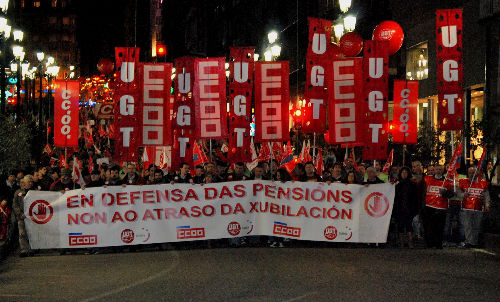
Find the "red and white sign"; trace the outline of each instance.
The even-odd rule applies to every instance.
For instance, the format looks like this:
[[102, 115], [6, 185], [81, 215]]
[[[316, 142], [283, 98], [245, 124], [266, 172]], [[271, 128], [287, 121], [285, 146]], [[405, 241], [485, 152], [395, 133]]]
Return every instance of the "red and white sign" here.
[[193, 156], [192, 150], [192, 146], [195, 136], [195, 127], [196, 123], [194, 114], [195, 108], [193, 95], [194, 79], [194, 57], [182, 57], [175, 60], [176, 74], [174, 82], [174, 109], [172, 119], [172, 124], [174, 140], [173, 145], [171, 163], [174, 170], [178, 169], [181, 162], [185, 162], [191, 164]]
[[256, 127], [255, 142], [285, 141], [289, 139], [289, 61], [276, 61], [274, 62], [256, 62], [255, 71], [255, 113]]
[[462, 52], [463, 48], [462, 43], [463, 28], [462, 19], [462, 9], [436, 10], [436, 27], [437, 67], [438, 89], [438, 104], [439, 130], [462, 130], [464, 127], [463, 118], [464, 114], [463, 91], [463, 71]]
[[142, 97], [142, 101], [139, 106], [138, 111], [138, 117], [141, 137], [140, 146], [163, 146], [172, 144], [172, 140], [170, 114], [170, 96], [172, 63], [166, 63], [157, 64], [149, 63], [141, 63], [139, 69], [140, 87]]
[[331, 71], [331, 57], [330, 52], [331, 21], [322, 19], [312, 18], [308, 18], [309, 24], [309, 41], [306, 62], [306, 88], [304, 94], [306, 100], [304, 122], [301, 130], [306, 133], [322, 133], [326, 132], [326, 116], [328, 100], [328, 93], [327, 86], [330, 81]]
[[114, 122], [116, 125], [116, 134], [114, 158], [120, 161], [137, 161], [138, 157], [137, 155], [140, 139], [140, 135], [138, 125], [137, 112], [140, 101], [139, 92], [137, 88], [137, 74], [139, 59], [139, 48], [116, 47], [115, 52], [116, 70], [118, 75], [117, 80], [117, 89], [115, 92], [115, 117]]
[[329, 86], [329, 124], [330, 144], [347, 144], [352, 145], [360, 142], [360, 138], [362, 126], [362, 104], [363, 83], [362, 58], [352, 58], [341, 60], [334, 60], [332, 64], [333, 69], [331, 82]]
[[364, 91], [365, 103], [364, 109], [365, 115], [363, 118], [364, 124], [364, 138], [363, 159], [368, 160], [385, 159], [387, 155], [388, 139], [388, 87], [389, 41], [376, 41], [370, 40], [364, 43], [363, 71], [365, 79]]
[[37, 224], [45, 224], [49, 222], [53, 216], [53, 209], [51, 205], [45, 200], [37, 200], [31, 204], [29, 208], [29, 216], [31, 220]]
[[218, 139], [227, 137], [227, 120], [226, 97], [226, 89], [225, 62], [224, 58], [208, 58], [204, 59], [195, 59], [195, 83], [194, 89], [196, 126], [196, 139]]
[[71, 235], [71, 234], [68, 236], [69, 246], [88, 246], [97, 245], [98, 241], [97, 240], [97, 235]]
[[392, 130], [393, 143], [410, 144], [417, 144], [418, 116], [418, 81], [394, 80], [394, 90], [393, 94], [394, 102]]
[[[34, 218], [38, 215], [37, 219], [24, 219], [31, 247], [35, 249], [56, 248], [72, 248], [87, 242], [98, 247], [150, 243], [175, 242], [190, 240], [232, 238], [236, 236], [276, 236], [307, 240], [336, 242], [386, 242], [396, 186], [388, 183], [365, 186], [350, 186], [334, 183], [325, 186], [311, 182], [278, 182], [259, 180], [255, 181], [226, 182], [201, 185], [183, 184], [165, 184], [142, 186], [114, 186], [89, 188], [59, 192], [30, 190], [24, 199], [25, 207], [24, 213], [28, 218], [30, 207]], [[95, 245], [92, 238], [80, 237], [69, 242], [68, 236], [79, 236], [96, 235], [98, 240]], [[51, 212], [54, 219], [47, 219]], [[41, 199], [46, 203], [40, 204]]]
[[250, 134], [251, 110], [252, 96], [254, 81], [254, 47], [230, 47], [230, 66], [229, 89], [230, 112], [229, 113], [229, 147], [228, 158], [231, 163], [240, 162], [250, 162], [252, 158], [250, 150], [250, 143], [251, 139]]
[[73, 80], [67, 81], [63, 80], [55, 80], [55, 87], [56, 85], [54, 100], [54, 147], [78, 147], [79, 125], [79, 80]]

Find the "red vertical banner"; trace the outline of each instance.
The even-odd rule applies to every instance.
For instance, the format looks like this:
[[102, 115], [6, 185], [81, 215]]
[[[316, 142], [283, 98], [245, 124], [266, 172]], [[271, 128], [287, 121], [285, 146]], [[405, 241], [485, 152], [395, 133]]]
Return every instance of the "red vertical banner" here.
[[332, 78], [329, 85], [329, 123], [329, 144], [347, 144], [352, 145], [361, 142], [360, 138], [362, 126], [362, 115], [363, 79], [362, 58], [349, 58], [351, 59], [334, 60], [332, 64]]
[[329, 81], [328, 77], [331, 73], [330, 39], [331, 33], [331, 21], [314, 18], [308, 18], [309, 24], [309, 41], [306, 62], [306, 86], [304, 94], [306, 102], [305, 109], [305, 113], [302, 131], [306, 133], [322, 133], [326, 132], [326, 117], [328, 98], [327, 84]]
[[137, 75], [139, 59], [139, 48], [115, 47], [115, 56], [117, 76], [117, 89], [114, 96], [115, 100], [115, 117], [114, 121], [116, 130], [115, 135], [116, 137], [114, 159], [120, 161], [138, 161], [138, 147], [141, 139], [138, 124], [138, 117], [137, 110], [140, 103], [139, 93], [137, 85]]
[[170, 98], [172, 63], [155, 64], [151, 63], [140, 63], [139, 74], [140, 83], [139, 88], [142, 101], [138, 107], [138, 117], [141, 136], [140, 146], [162, 146], [171, 145], [172, 141], [170, 115]]
[[464, 114], [463, 91], [462, 32], [463, 34], [462, 13], [462, 9], [449, 9], [445, 10], [436, 10], [436, 45], [437, 49], [438, 107], [439, 130], [460, 130], [464, 128], [463, 118]]
[[275, 62], [256, 62], [255, 69], [255, 113], [256, 127], [255, 140], [258, 142], [284, 141], [289, 139], [289, 61], [277, 61]]
[[182, 57], [175, 60], [176, 76], [174, 82], [174, 108], [172, 117], [173, 143], [171, 163], [173, 169], [178, 169], [181, 162], [186, 162], [192, 165], [193, 159], [192, 148], [195, 136], [195, 119], [194, 115], [195, 109], [193, 94], [194, 80], [194, 57]]
[[219, 139], [227, 137], [227, 122], [226, 91], [225, 58], [207, 58], [205, 59], [195, 59], [194, 65], [195, 69], [194, 95], [195, 101], [196, 135], [196, 139]]
[[250, 162], [252, 158], [250, 150], [250, 143], [251, 139], [250, 134], [252, 92], [254, 83], [254, 79], [253, 75], [254, 71], [254, 47], [230, 47], [230, 66], [229, 89], [230, 104], [229, 121], [229, 147], [228, 158], [231, 163], [240, 162]]
[[55, 84], [54, 107], [54, 147], [78, 147], [79, 125], [79, 80], [73, 80], [67, 81], [63, 80], [57, 80], [53, 83]]
[[365, 42], [364, 47], [363, 68], [363, 72], [365, 80], [364, 91], [364, 97], [365, 101], [364, 110], [365, 116], [363, 117], [364, 125], [364, 137], [363, 160], [371, 160], [384, 159], [387, 157], [388, 139], [388, 77], [389, 51], [389, 41], [376, 41], [370, 40]]
[[395, 80], [394, 83], [393, 99], [394, 97], [393, 120], [392, 124], [393, 128], [392, 131], [393, 143], [410, 144], [417, 144], [418, 116], [418, 89], [419, 85], [418, 81]]

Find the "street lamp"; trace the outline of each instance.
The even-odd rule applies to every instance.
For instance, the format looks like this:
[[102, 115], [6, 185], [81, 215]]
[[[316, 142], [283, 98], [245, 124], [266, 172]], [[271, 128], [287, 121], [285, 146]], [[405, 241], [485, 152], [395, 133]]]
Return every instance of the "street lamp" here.
[[42, 124], [42, 115], [43, 108], [42, 104], [43, 90], [43, 80], [42, 69], [43, 67], [42, 62], [45, 58], [45, 54], [42, 52], [37, 52], [36, 56], [39, 62], [38, 68], [40, 81], [39, 90], [39, 108], [38, 125], [41, 126]]
[[37, 51], [36, 56], [39, 62], [42, 62], [44, 60], [44, 56], [45, 56], [44, 52], [38, 52]]
[[339, 4], [340, 10], [344, 13], [346, 13], [349, 9], [351, 5], [352, 0], [339, 0]]
[[276, 31], [272, 31], [268, 33], [268, 39], [270, 44], [273, 44], [278, 38], [278, 33]]
[[272, 61], [272, 54], [271, 50], [266, 50], [264, 53], [264, 60], [267, 61]]
[[8, 9], [9, 5], [9, 0], [0, 0], [0, 10], [4, 13], [6, 13]]
[[349, 15], [344, 18], [344, 27], [347, 32], [351, 32], [355, 30], [356, 22], [356, 17], [351, 15]]
[[46, 66], [48, 66], [54, 64], [55, 60], [52, 56], [48, 56], [50, 57], [47, 57], [47, 61]]
[[[12, 47], [14, 58], [15, 56], [15, 71], [13, 70], [16, 74], [16, 100], [17, 98], [16, 107], [16, 112], [18, 116], [20, 112], [21, 93], [20, 91], [21, 89], [21, 68], [20, 64], [24, 57], [24, 53], [23, 48], [24, 47], [15, 45]], [[11, 69], [12, 69], [12, 63], [11, 65]]]
[[14, 30], [13, 33], [13, 37], [14, 41], [22, 42], [21, 41], [23, 40], [24, 34], [21, 30]]
[[281, 52], [281, 47], [278, 45], [273, 45], [271, 48], [271, 52], [273, 57], [279, 57]]
[[342, 36], [343, 36], [344, 32], [344, 25], [342, 24], [336, 24], [334, 27], [334, 34], [337, 41], [339, 41]]
[[259, 56], [261, 56], [257, 53], [254, 53], [254, 61], [258, 61], [259, 60]]

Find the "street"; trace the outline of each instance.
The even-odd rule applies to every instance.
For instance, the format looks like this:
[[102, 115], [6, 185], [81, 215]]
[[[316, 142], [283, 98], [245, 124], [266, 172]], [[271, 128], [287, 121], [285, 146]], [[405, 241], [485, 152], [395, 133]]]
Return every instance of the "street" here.
[[423, 249], [365, 248], [328, 248], [273, 248], [203, 249], [159, 251], [90, 255], [81, 254], [60, 256], [54, 253], [45, 252], [29, 258], [10, 257], [0, 264], [0, 301], [243, 301], [455, 301], [500, 301], [500, 263], [497, 255], [477, 250], [447, 249], [441, 250]]

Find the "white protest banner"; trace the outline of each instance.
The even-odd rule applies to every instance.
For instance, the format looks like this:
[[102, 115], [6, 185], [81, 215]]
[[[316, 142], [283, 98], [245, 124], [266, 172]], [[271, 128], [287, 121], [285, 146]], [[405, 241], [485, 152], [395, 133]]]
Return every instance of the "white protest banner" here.
[[303, 240], [342, 242], [386, 242], [394, 196], [394, 184], [381, 184], [365, 186], [340, 184], [257, 181], [246, 181], [201, 185], [188, 184], [131, 186], [124, 187], [118, 186], [81, 189], [68, 191], [63, 194], [58, 192], [29, 191], [24, 200], [26, 218], [25, 222], [31, 247], [35, 249], [97, 247], [159, 243], [258, 235], [277, 236]]

